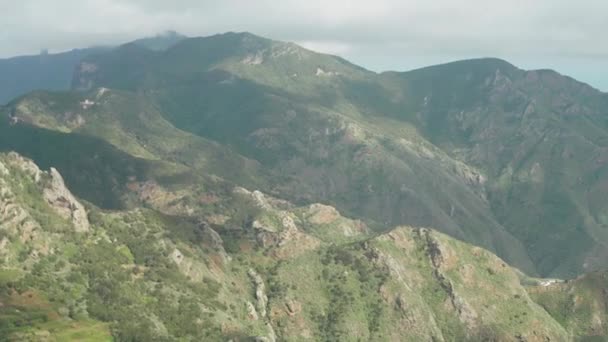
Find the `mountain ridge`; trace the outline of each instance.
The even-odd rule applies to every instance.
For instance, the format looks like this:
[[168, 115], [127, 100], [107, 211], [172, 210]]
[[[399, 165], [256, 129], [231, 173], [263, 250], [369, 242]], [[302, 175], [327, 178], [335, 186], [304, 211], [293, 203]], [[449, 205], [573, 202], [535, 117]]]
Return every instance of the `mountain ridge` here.
[[[166, 118], [178, 128], [230, 145], [242, 154], [265, 163], [272, 168], [287, 162], [288, 153], [314, 149], [311, 145], [303, 149], [288, 139], [302, 134], [281, 113], [302, 110], [316, 113], [329, 134], [334, 123], [322, 122], [333, 116], [339, 121], [350, 122], [354, 127], [377, 130], [380, 140], [404, 139], [414, 146], [427, 141], [454, 159], [456, 171], [463, 162], [480, 172], [479, 180], [494, 179], [489, 184], [500, 193], [489, 200], [504, 201], [491, 203], [489, 217], [496, 215], [521, 239], [529, 239], [521, 229], [528, 224], [517, 222], [497, 211], [506, 212], [503, 195], [493, 183], [512, 168], [517, 171], [516, 161], [521, 159], [540, 137], [540, 131], [549, 129], [561, 139], [560, 127], [580, 136], [582, 140], [590, 140], [585, 135], [605, 135], [601, 112], [605, 94], [553, 72], [521, 70], [500, 59], [486, 59], [457, 62], [404, 73], [378, 74], [351, 67], [335, 57], [298, 49], [287, 43], [279, 43], [249, 34], [228, 34], [185, 40], [172, 49], [150, 59], [151, 66], [140, 65], [136, 76], [123, 78], [108, 65], [108, 72], [103, 71], [105, 61], [101, 60], [100, 71], [82, 77], [85, 81], [98, 86], [117, 86], [130, 91], [148, 91], [159, 105]], [[437, 205], [428, 202], [442, 199], [429, 199], [421, 208], [433, 207], [431, 217], [437, 218], [454, 212], [447, 203]], [[353, 203], [340, 203], [321, 192], [311, 194], [313, 200], [330, 201], [344, 210]], [[284, 150], [268, 154], [267, 149], [250, 143], [263, 138], [263, 144], [282, 144]], [[381, 216], [361, 207], [349, 209], [378, 219], [396, 214], [384, 211]], [[581, 127], [575, 127], [568, 122], [567, 112], [582, 114]], [[562, 199], [580, 207], [580, 194], [563, 193]], [[579, 215], [583, 226], [596, 225], [586, 212], [577, 214], [573, 208], [572, 215]], [[418, 220], [445, 230], [452, 224]], [[391, 137], [380, 138], [382, 134], [399, 127], [400, 131]], [[484, 205], [475, 204], [464, 212], [470, 215]], [[526, 131], [517, 130], [520, 120], [528, 120]], [[515, 133], [529, 136], [528, 141], [514, 140]], [[547, 273], [555, 265], [545, 265], [541, 273]], [[498, 138], [493, 132], [502, 130], [507, 134]], [[486, 147], [480, 142], [489, 138], [493, 139]], [[474, 180], [465, 187], [480, 187]], [[421, 190], [416, 196], [437, 191]], [[398, 217], [392, 224], [407, 223]], [[319, 185], [306, 184], [307, 189], [313, 189]], [[500, 230], [501, 222], [489, 230]], [[413, 183], [427, 181], [419, 176]], [[601, 148], [595, 145], [588, 147], [589, 151]], [[505, 128], [494, 127], [501, 121]], [[589, 247], [580, 246], [582, 254]], [[111, 77], [109, 81], [94, 77]], [[586, 234], [594, 235], [595, 227]], [[326, 172], [323, 165], [317, 172]], [[398, 120], [389, 124], [387, 118]], [[473, 141], [474, 134], [482, 135]], [[549, 120], [560, 120], [558, 125]], [[573, 173], [588, 172], [580, 169]], [[539, 205], [545, 198], [538, 198]]]
[[[110, 46], [92, 45], [94, 46], [55, 53], [43, 52], [37, 55], [28, 55], [0, 58], [0, 74], [4, 75], [0, 83], [0, 105], [4, 104], [15, 98], [37, 90], [48, 90], [65, 91], [70, 90], [74, 71], [77, 64], [86, 56], [114, 49]], [[143, 38], [130, 42], [147, 49], [161, 51], [168, 48], [186, 37], [176, 32], [170, 31], [153, 37]]]
[[[0, 182], [2, 191], [0, 217], [4, 227], [0, 253], [6, 263], [0, 270], [0, 328], [10, 339], [77, 338], [79, 331], [86, 330], [91, 338], [109, 340], [110, 333], [116, 339], [149, 340], [247, 338], [278, 340], [365, 338], [376, 340], [447, 340], [492, 338], [510, 340], [566, 340], [605, 335], [606, 312], [595, 308], [592, 301], [597, 295], [588, 295], [583, 288], [601, 292], [603, 275], [599, 273], [571, 282], [527, 278], [484, 249], [466, 244], [425, 228], [399, 227], [379, 235], [368, 236], [364, 224], [344, 218], [331, 207], [316, 204], [300, 208], [257, 191], [234, 188], [229, 202], [215, 213], [236, 208], [238, 213], [227, 221], [193, 222], [161, 214], [149, 209], [107, 212], [86, 204], [90, 229], [78, 230], [59, 215], [65, 208], [59, 203], [50, 204], [42, 199], [53, 173], [40, 170], [36, 165], [14, 153], [0, 155]], [[561, 294], [565, 286], [582, 298], [572, 312], [577, 317], [600, 315], [591, 325], [561, 316], [561, 303], [570, 301]]]
[[[608, 110], [606, 94], [554, 72], [521, 70], [501, 59], [482, 59], [456, 62], [407, 72], [373, 73], [339, 58], [241, 32], [199, 38], [185, 38], [161, 52], [130, 44], [83, 58], [74, 71], [72, 92], [38, 91], [19, 97], [0, 109], [0, 151], [16, 151], [45, 169], [56, 168], [76, 197], [83, 199], [91, 229], [74, 236], [38, 195], [48, 183], [30, 178], [14, 154], [0, 155], [10, 173], [0, 172], [16, 196], [0, 197], [9, 210], [15, 201], [40, 222], [36, 227], [49, 243], [68, 248], [73, 253], [90, 253], [90, 265], [68, 255], [58, 257], [75, 269], [74, 279], [88, 275], [103, 285], [94, 288], [79, 280], [77, 302], [66, 301], [62, 289], [42, 290], [56, 273], [16, 268], [15, 259], [62, 269], [53, 257], [38, 259], [44, 245], [18, 241], [32, 226], [21, 226], [6, 209], [0, 218], [11, 222], [7, 264], [0, 268], [0, 281], [18, 272], [18, 282], [7, 282], [0, 301], [12, 303], [22, 300], [13, 283], [50, 295], [53, 309], [71, 312], [52, 324], [64, 324], [68, 316], [91, 329], [103, 329], [119, 339], [235, 338], [260, 337], [270, 341], [287, 337], [329, 340], [353, 337], [395, 341], [404, 333], [413, 340], [428, 339], [569, 340], [606, 335], [606, 308], [592, 304], [602, 298], [608, 238]], [[176, 312], [192, 312], [186, 327], [175, 321]], [[63, 246], [56, 233], [83, 247]], [[10, 310], [10, 322], [26, 319]], [[124, 299], [133, 306], [122, 308], [117, 304]], [[192, 329], [208, 321], [209, 329]], [[132, 326], [121, 320], [136, 316]], [[186, 294], [197, 303], [188, 307]]]

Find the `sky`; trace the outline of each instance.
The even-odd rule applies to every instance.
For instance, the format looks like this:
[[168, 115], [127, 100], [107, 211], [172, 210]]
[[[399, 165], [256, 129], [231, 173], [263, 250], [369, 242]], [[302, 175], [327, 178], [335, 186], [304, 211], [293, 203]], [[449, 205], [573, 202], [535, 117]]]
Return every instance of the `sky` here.
[[339, 55], [355, 63], [374, 71], [396, 70], [403, 71], [453, 60], [482, 57], [500, 57], [524, 69], [550, 68], [590, 84], [604, 91], [608, 91], [608, 45], [605, 36], [608, 32], [608, 0], [602, 0], [372, 0], [347, 1], [343, 0], [223, 0], [0, 0], [0, 57], [36, 53], [45, 48], [55, 52], [94, 45], [113, 45], [170, 30], [191, 36], [203, 36], [230, 31], [247, 31], [270, 38], [295, 42], [313, 50]]

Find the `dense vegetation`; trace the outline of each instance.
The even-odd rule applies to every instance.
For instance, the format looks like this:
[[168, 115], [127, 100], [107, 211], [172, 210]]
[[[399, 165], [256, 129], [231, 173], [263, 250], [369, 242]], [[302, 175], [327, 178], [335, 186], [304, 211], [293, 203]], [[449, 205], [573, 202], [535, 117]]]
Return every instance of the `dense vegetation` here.
[[[569, 292], [587, 299], [566, 310], [569, 299], [561, 296], [563, 283], [540, 287], [540, 281], [525, 277], [485, 250], [462, 243], [430, 230], [403, 227], [378, 236], [370, 236], [363, 222], [346, 219], [331, 207], [316, 205], [301, 207], [241, 188], [226, 194], [202, 222], [182, 215], [168, 215], [152, 209], [105, 211], [87, 204], [89, 230], [78, 230], [79, 223], [61, 215], [62, 202], [48, 202], [48, 191], [63, 191], [51, 187], [53, 174], [39, 171], [35, 165], [15, 154], [0, 155], [2, 227], [0, 285], [0, 331], [9, 340], [104, 340], [139, 341], [244, 339], [255, 336], [269, 340], [409, 340], [432, 339], [437, 340], [539, 338], [564, 341], [569, 336], [603, 335], [596, 325], [605, 322], [605, 308], [597, 308], [592, 299], [600, 296], [603, 283], [584, 279]], [[578, 321], [588, 312], [600, 315], [592, 329]]]
[[[275, 176], [271, 184], [258, 187], [296, 202], [328, 202], [353, 216], [384, 223], [430, 226], [462, 239], [488, 248], [531, 274], [573, 276], [603, 265], [602, 246], [607, 235], [604, 223], [604, 152], [608, 134], [605, 116], [608, 97], [599, 91], [551, 71], [523, 71], [501, 60], [487, 59], [458, 62], [409, 72], [376, 74], [353, 65], [337, 57], [314, 53], [292, 44], [273, 41], [251, 35], [230, 33], [211, 37], [187, 39], [160, 53], [126, 44], [110, 53], [87, 57], [84, 62], [99, 67], [95, 72], [79, 73], [74, 88], [106, 86], [142, 94], [173, 127], [216, 141], [259, 163]], [[130, 73], [122, 72], [128, 64]]]
[[[603, 247], [608, 241], [605, 193], [605, 145], [608, 141], [607, 95], [550, 71], [524, 71], [497, 59], [458, 62], [405, 73], [375, 74], [333, 56], [314, 53], [296, 45], [268, 40], [249, 34], [228, 34], [204, 38], [159, 37], [88, 55], [75, 69], [72, 92], [37, 91], [16, 99], [0, 110], [0, 151], [20, 153], [0, 154], [0, 336], [9, 340], [173, 341], [228, 340], [389, 340], [393, 341], [524, 340], [534, 341], [606, 338], [605, 273], [578, 274], [602, 268], [608, 257]], [[568, 281], [534, 278], [540, 275], [575, 279]]]

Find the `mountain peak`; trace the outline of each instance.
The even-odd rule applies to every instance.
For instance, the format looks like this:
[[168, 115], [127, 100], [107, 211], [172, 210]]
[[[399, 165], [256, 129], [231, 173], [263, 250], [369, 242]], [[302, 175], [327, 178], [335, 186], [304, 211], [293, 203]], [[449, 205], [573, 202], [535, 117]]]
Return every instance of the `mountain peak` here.
[[168, 30], [160, 33], [152, 37], [149, 37], [138, 39], [130, 43], [155, 51], [163, 51], [171, 47], [182, 40], [188, 37], [172, 30]]
[[406, 74], [425, 74], [427, 77], [429, 72], [439, 77], [444, 77], [451, 74], [469, 73], [488, 74], [494, 74], [497, 70], [505, 74], [513, 74], [521, 70], [505, 60], [498, 58], [488, 57], [486, 58], [481, 58], [462, 60], [426, 67], [406, 72]]
[[208, 36], [194, 37], [186, 39], [182, 42], [185, 45], [221, 43], [228, 45], [238, 46], [249, 45], [255, 47], [266, 45], [276, 41], [247, 32], [236, 32], [231, 31], [227, 32]]

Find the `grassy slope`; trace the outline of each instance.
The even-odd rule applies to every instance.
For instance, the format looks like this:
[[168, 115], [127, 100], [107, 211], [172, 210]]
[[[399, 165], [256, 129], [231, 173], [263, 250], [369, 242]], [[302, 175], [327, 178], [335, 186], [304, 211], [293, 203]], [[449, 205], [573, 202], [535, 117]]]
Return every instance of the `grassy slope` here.
[[601, 252], [606, 241], [606, 227], [603, 221], [604, 204], [604, 151], [608, 134], [606, 122], [606, 96], [588, 86], [551, 71], [522, 71], [503, 61], [490, 59], [458, 62], [401, 74], [384, 74], [385, 82], [404, 89], [409, 102], [417, 106], [417, 117], [400, 115], [400, 118], [416, 125], [435, 144], [453, 156], [483, 171], [488, 177], [488, 196], [497, 219], [514, 235], [524, 243], [540, 272], [546, 274], [573, 275], [581, 270], [599, 268], [604, 257]]
[[[79, 74], [76, 88], [88, 83], [139, 91], [152, 103], [157, 103], [164, 117], [178, 128], [232, 147], [241, 154], [258, 161], [275, 175], [273, 182], [264, 189], [298, 202], [320, 201], [333, 204], [349, 214], [384, 223], [394, 224], [405, 223], [437, 227], [453, 236], [488, 247], [527, 271], [534, 272], [534, 268], [520, 243], [510, 236], [493, 217], [488, 204], [483, 197], [483, 185], [476, 183], [476, 170], [452, 159], [426, 141], [411, 124], [385, 118], [377, 103], [385, 98], [385, 93], [372, 103], [362, 104], [361, 95], [381, 94], [375, 75], [336, 57], [317, 54], [294, 45], [266, 40], [247, 34], [227, 34], [208, 38], [186, 39], [164, 53], [153, 53], [131, 46], [125, 46], [108, 55], [97, 56], [86, 61], [98, 65], [98, 72]], [[135, 64], [127, 76], [119, 72], [127, 64]]]
[[549, 286], [530, 287], [529, 291], [532, 297], [537, 302], [551, 314], [557, 321], [582, 340], [589, 341], [603, 341], [608, 333], [606, 322], [608, 312], [606, 303], [607, 283], [607, 277], [605, 272], [595, 272], [580, 277], [574, 280]]
[[[235, 183], [267, 187], [262, 166], [233, 152], [227, 146], [291, 177], [275, 180], [278, 193], [306, 202], [321, 198], [364, 216], [419, 223], [430, 222], [459, 237], [491, 247], [521, 266], [528, 262], [509, 235], [495, 235], [500, 229], [483, 200], [483, 187], [465, 182], [476, 170], [458, 162], [423, 138], [496, 177], [488, 180], [495, 211], [517, 208], [518, 198], [529, 198], [526, 208], [541, 203], [555, 226], [585, 224], [585, 240], [577, 232], [575, 240], [562, 228], [555, 234], [515, 229], [516, 222], [499, 215], [522, 241], [532, 242], [546, 239], [548, 246], [571, 239], [578, 243], [564, 272], [576, 269], [578, 253], [602, 238], [602, 164], [586, 170], [583, 156], [568, 156], [568, 148], [596, 154], [603, 143], [602, 116], [593, 111], [573, 126], [557, 116], [548, 122], [524, 121], [527, 129], [546, 129], [557, 151], [540, 142], [531, 157], [523, 148], [512, 165], [501, 165], [519, 145], [510, 148], [492, 164], [485, 159], [509, 133], [483, 141], [489, 151], [470, 146], [470, 136], [484, 137], [492, 125], [451, 132], [441, 125], [444, 103], [431, 112], [436, 118], [422, 124], [411, 117], [382, 118], [382, 112], [397, 115], [402, 105], [371, 105], [362, 96], [403, 96], [404, 86], [418, 89], [406, 103], [420, 101], [425, 88], [390, 80], [381, 85], [392, 92], [378, 92], [368, 73], [335, 59], [295, 49], [297, 58], [312, 58], [312, 63], [299, 63], [299, 82], [276, 78], [294, 65], [293, 59], [267, 65], [240, 63], [259, 47], [257, 42], [239, 58], [225, 62], [230, 46], [206, 62], [215, 70], [184, 79], [165, 69], [164, 84], [147, 75], [151, 93], [110, 90], [105, 93], [36, 93], [11, 104], [0, 125], [0, 145], [5, 150], [17, 150], [33, 158], [43, 167], [57, 166], [75, 193], [97, 205], [108, 208], [134, 207], [141, 202], [152, 209], [111, 212], [88, 206], [93, 231], [77, 235], [41, 199], [39, 185], [15, 168], [8, 179], [15, 198], [0, 198], [3, 204], [18, 202], [40, 226], [36, 239], [25, 240], [24, 221], [9, 227], [3, 215], [0, 239], [7, 238], [0, 270], [2, 330], [14, 338], [49, 336], [58, 340], [85, 336], [107, 341], [111, 333], [116, 339], [206, 339], [268, 335], [268, 321], [281, 339], [334, 339], [418, 340], [432, 336], [439, 340], [482, 339], [602, 338], [606, 334], [605, 279], [602, 274], [592, 274], [572, 282], [546, 287], [522, 288], [517, 273], [489, 252], [426, 230], [403, 228], [372, 238], [363, 224], [340, 217], [332, 221], [332, 212], [275, 201], [262, 209], [252, 199], [231, 195], [231, 184], [205, 174], [218, 174]], [[252, 267], [263, 276], [269, 300], [267, 319], [249, 319], [245, 302], [256, 302], [254, 290], [246, 271]], [[192, 217], [210, 222], [224, 241], [219, 247]], [[539, 174], [526, 170], [539, 160], [565, 172]], [[572, 183], [580, 173], [591, 190], [585, 203]], [[285, 45], [264, 41], [262, 45], [274, 58], [286, 52]], [[337, 82], [314, 74], [319, 65], [326, 72], [350, 73]], [[544, 270], [556, 267], [540, 259], [547, 247], [539, 246], [532, 255]], [[459, 97], [458, 106], [471, 107], [480, 94]], [[88, 97], [100, 104], [84, 111], [77, 103]], [[559, 181], [568, 184], [567, 193], [548, 192]], [[7, 114], [15, 114], [27, 123], [8, 125]], [[512, 130], [522, 124], [507, 118], [502, 124]], [[132, 190], [151, 180], [159, 183], [144, 190]], [[400, 218], [392, 209], [405, 207], [411, 209]], [[289, 216], [299, 228], [294, 232], [285, 225]], [[408, 186], [397, 197], [395, 184]], [[224, 247], [233, 261], [225, 262]], [[184, 261], [174, 261], [177, 249]], [[223, 142], [223, 147], [200, 136]], [[497, 229], [486, 236], [488, 225]], [[567, 212], [573, 208], [583, 217]], [[45, 254], [48, 247], [59, 252]]]
[[[263, 195], [240, 190], [224, 196], [207, 214], [226, 215], [227, 221], [209, 224], [220, 234], [219, 244], [202, 226], [186, 216], [171, 216], [148, 209], [109, 212], [88, 206], [91, 231], [77, 234], [66, 221], [57, 216], [41, 197], [44, 181], [36, 182], [12, 156], [0, 155], [0, 162], [10, 173], [0, 175], [3, 187], [10, 189], [11, 195], [3, 195], [0, 202], [3, 246], [0, 268], [1, 328], [4, 335], [16, 338], [47, 336], [58, 340], [86, 335], [94, 341], [108, 340], [110, 332], [116, 340], [211, 340], [231, 337], [239, 340], [249, 336], [269, 336], [269, 325], [280, 340], [364, 340], [394, 341], [430, 339], [452, 341], [465, 339], [540, 340], [546, 337], [559, 341], [590, 335], [587, 324], [594, 324], [593, 333], [600, 337], [606, 332], [598, 329], [606, 324], [606, 308], [598, 304], [606, 281], [599, 273], [558, 287], [524, 288], [520, 283], [520, 275], [491, 253], [430, 230], [404, 227], [373, 237], [361, 222], [349, 220], [330, 207], [316, 205], [301, 207]], [[30, 240], [23, 240], [26, 225], [10, 219], [1, 206], [11, 203], [23, 208], [31, 221], [42, 224]], [[264, 294], [268, 297], [266, 318], [256, 303], [255, 285], [247, 273], [255, 269], [265, 284]], [[248, 315], [247, 301], [257, 308], [258, 320]], [[573, 300], [574, 306], [561, 304], [562, 293]]]
[[182, 167], [162, 161], [149, 161], [134, 157], [119, 150], [103, 140], [80, 134], [68, 134], [21, 124], [12, 126], [3, 121], [0, 125], [0, 145], [3, 151], [16, 151], [35, 160], [43, 168], [55, 167], [64, 174], [70, 187], [81, 197], [106, 208], [123, 208], [128, 206], [130, 201], [126, 188], [126, 184], [129, 179], [150, 179], [159, 178], [180, 172], [186, 174], [186, 170]]
[[[459, 238], [489, 247], [526, 270], [528, 254], [540, 273], [570, 276], [584, 270], [600, 267], [605, 257], [602, 250], [607, 238], [604, 214], [604, 147], [607, 135], [605, 118], [606, 96], [589, 87], [550, 71], [522, 71], [503, 61], [494, 59], [465, 61], [399, 74], [375, 75], [335, 57], [313, 53], [293, 45], [266, 40], [247, 34], [231, 34], [186, 41], [152, 60], [159, 73], [147, 69], [144, 79], [130, 83], [133, 87], [151, 89], [169, 119], [178, 127], [236, 147], [240, 152], [294, 177], [280, 191], [289, 198], [303, 194], [310, 200], [328, 201], [351, 213], [395, 223], [425, 224], [439, 228]], [[464, 179], [465, 187], [487, 194], [489, 207], [450, 184], [450, 169], [463, 174], [462, 167], [454, 159], [464, 162], [488, 179], [484, 186]], [[341, 136], [340, 131], [354, 126], [365, 131], [364, 138], [356, 141], [356, 147], [365, 146], [377, 159], [370, 162], [372, 169], [356, 163], [356, 154], [346, 146], [335, 147]], [[420, 150], [429, 149], [439, 156], [428, 165], [418, 158], [394, 150], [403, 139]], [[418, 203], [404, 200], [395, 191], [402, 183], [411, 186]], [[518, 261], [506, 252], [514, 248], [508, 237], [499, 234], [513, 235], [522, 242], [525, 252], [517, 251]], [[394, 177], [389, 173], [406, 174], [411, 165], [426, 165], [412, 177]], [[498, 233], [492, 238], [476, 236], [485, 231], [501, 232], [504, 224], [509, 233]], [[446, 217], [456, 202], [463, 207], [454, 209], [461, 217]], [[381, 186], [370, 196], [366, 192], [364, 186]], [[390, 160], [395, 157], [407, 162], [405, 167]], [[390, 165], [389, 170], [378, 170], [377, 165]], [[440, 184], [428, 184], [428, 174]], [[341, 189], [340, 182], [348, 184], [348, 189]], [[362, 171], [350, 176], [349, 170]], [[349, 175], [346, 183], [340, 176]], [[383, 181], [374, 184], [375, 176]], [[319, 184], [318, 177], [328, 180]], [[475, 233], [461, 231], [472, 228]]]
[[[603, 251], [606, 240], [605, 187], [606, 95], [549, 71], [525, 72], [497, 59], [475, 60], [433, 67], [402, 74], [373, 74], [336, 57], [318, 54], [293, 45], [259, 38], [252, 35], [232, 33], [205, 38], [185, 39], [166, 51], [151, 51], [133, 44], [86, 59], [97, 67], [92, 73], [81, 69], [74, 79], [76, 89], [100, 85], [127, 90], [101, 95], [102, 106], [87, 111], [84, 126], [74, 129], [64, 123], [66, 110], [60, 106], [55, 112], [50, 102], [62, 103], [57, 97], [66, 97], [74, 107], [79, 95], [44, 95], [23, 100], [31, 115], [43, 115], [46, 119], [33, 122], [39, 126], [96, 136], [136, 157], [169, 161], [173, 164], [220, 175], [234, 182], [264, 189], [298, 202], [323, 201], [337, 206], [346, 213], [382, 223], [433, 226], [458, 238], [487, 247], [527, 272], [568, 276], [601, 266], [608, 256]], [[258, 161], [261, 165], [240, 157], [236, 153]], [[205, 138], [222, 143], [216, 146]]]

